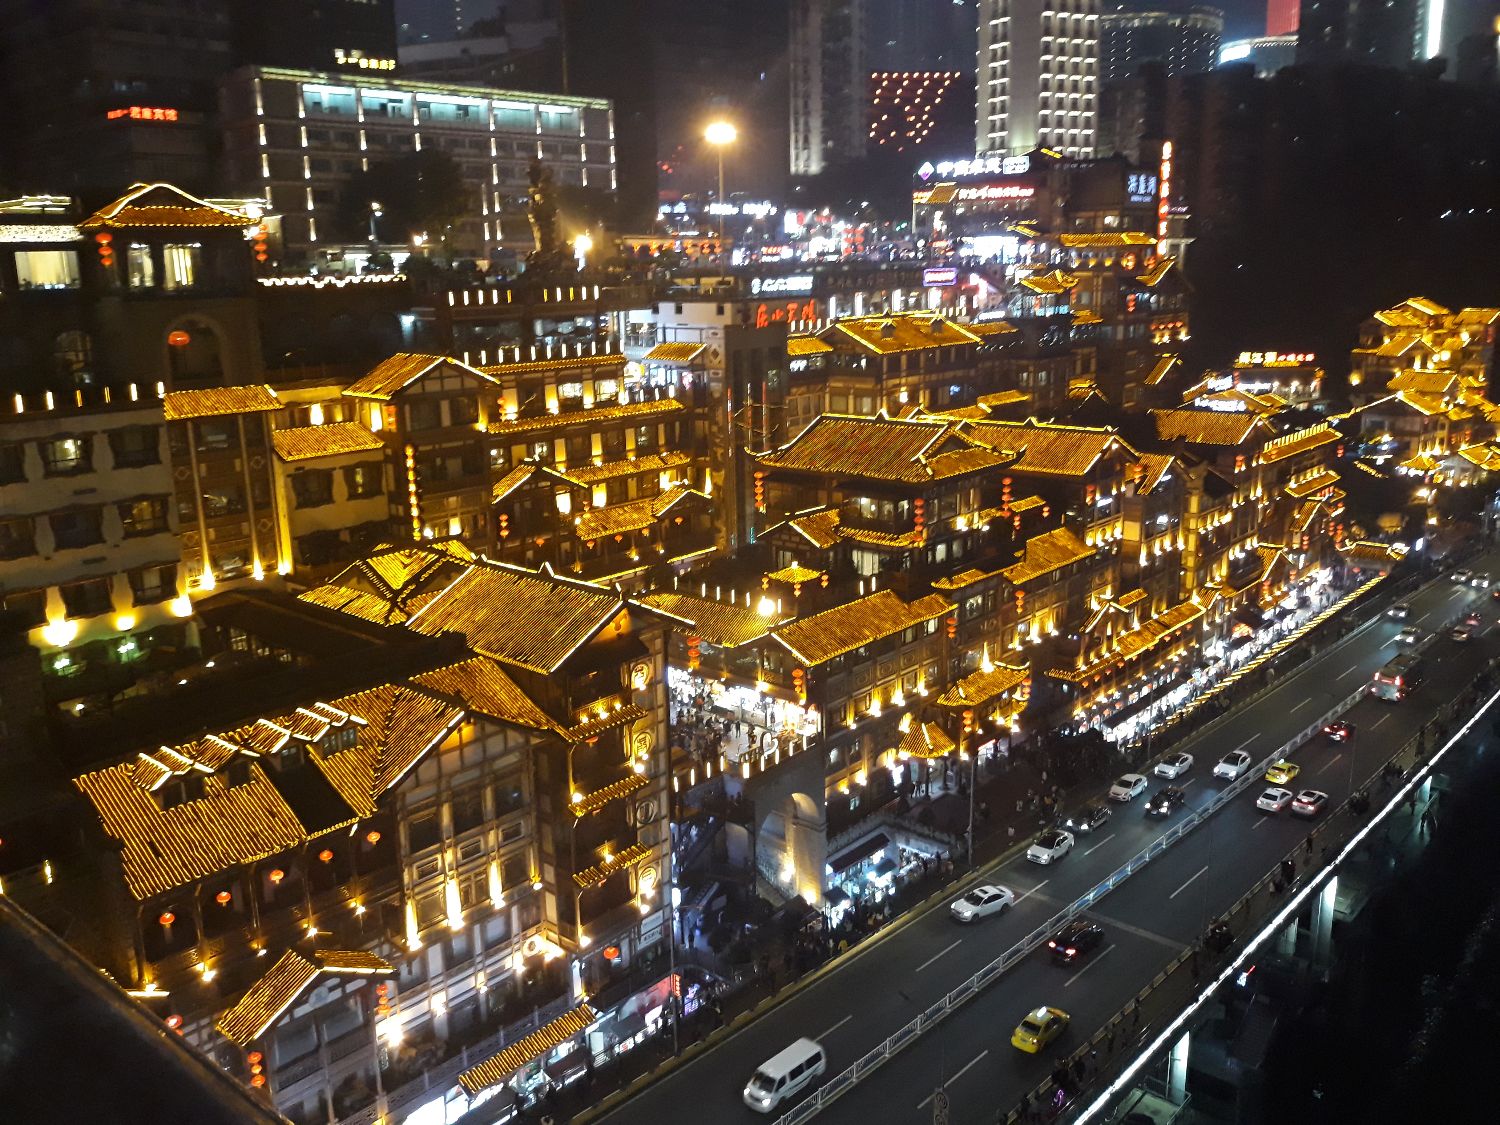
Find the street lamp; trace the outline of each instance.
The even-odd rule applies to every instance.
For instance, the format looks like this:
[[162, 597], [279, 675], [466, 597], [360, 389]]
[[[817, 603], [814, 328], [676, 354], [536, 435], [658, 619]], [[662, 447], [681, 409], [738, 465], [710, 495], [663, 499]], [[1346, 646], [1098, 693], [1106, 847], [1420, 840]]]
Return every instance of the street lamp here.
[[579, 271], [585, 270], [587, 265], [587, 257], [595, 245], [590, 235], [585, 232], [577, 235], [573, 241], [573, 249]]
[[381, 204], [375, 201], [371, 201], [369, 211], [369, 239], [373, 247], [378, 242], [377, 225], [376, 227], [377, 220], [383, 216], [383, 210]]
[[706, 141], [716, 149], [718, 164], [718, 193], [715, 200], [720, 204], [719, 240], [722, 253], [724, 237], [724, 149], [735, 142], [738, 136], [737, 129], [731, 122], [720, 120], [711, 123], [707, 126], [704, 136]]

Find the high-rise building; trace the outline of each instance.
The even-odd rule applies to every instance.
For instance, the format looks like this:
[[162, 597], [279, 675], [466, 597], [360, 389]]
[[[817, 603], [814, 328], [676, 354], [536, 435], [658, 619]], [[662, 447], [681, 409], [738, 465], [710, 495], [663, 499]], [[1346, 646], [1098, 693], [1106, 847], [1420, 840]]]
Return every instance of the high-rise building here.
[[1428, 49], [1427, 27], [1430, 11], [1436, 8], [1436, 22], [1441, 28], [1443, 0], [1302, 0], [1298, 33], [1298, 62], [1314, 62], [1344, 59], [1387, 66], [1403, 66], [1415, 59], [1426, 58], [1440, 52]]
[[792, 8], [790, 34], [790, 81], [791, 171], [794, 176], [817, 175], [830, 166], [862, 156], [866, 143], [865, 100], [869, 68], [868, 0], [800, 0]]
[[1099, 8], [1097, 0], [981, 0], [979, 15], [977, 146], [981, 152], [1023, 153], [1041, 145], [1069, 155], [1086, 157], [1093, 155], [1099, 58]]
[[1270, 37], [1295, 34], [1299, 26], [1300, 12], [1300, 0], [1267, 0], [1266, 21], [1266, 36]]
[[1224, 15], [1219, 9], [1200, 5], [1178, 10], [1153, 5], [1150, 10], [1130, 9], [1122, 6], [1100, 15], [1100, 77], [1104, 82], [1129, 77], [1144, 62], [1161, 62], [1169, 76], [1211, 70], [1216, 63], [1224, 25]]

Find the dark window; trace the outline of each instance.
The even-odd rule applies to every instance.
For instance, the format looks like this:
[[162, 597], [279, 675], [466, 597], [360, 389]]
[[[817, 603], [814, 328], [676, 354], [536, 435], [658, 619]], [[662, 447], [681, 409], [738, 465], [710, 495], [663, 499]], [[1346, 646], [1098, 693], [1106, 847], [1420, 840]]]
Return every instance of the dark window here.
[[247, 511], [242, 487], [237, 484], [220, 486], [213, 491], [203, 493], [203, 504], [206, 517], [213, 518], [239, 514]]
[[24, 453], [24, 445], [17, 443], [0, 443], [0, 484], [25, 482]]
[[0, 559], [14, 559], [35, 555], [34, 532], [34, 523], [30, 517], [0, 520]]
[[297, 509], [313, 508], [329, 504], [333, 501], [333, 475], [331, 470], [306, 470], [294, 474], [292, 478], [293, 489]]
[[478, 421], [479, 413], [477, 399], [464, 397], [449, 400], [451, 424], [456, 425], [472, 425]]
[[406, 405], [407, 426], [410, 431], [419, 431], [440, 428], [442, 424], [440, 402], [435, 399], [414, 401]]
[[40, 450], [46, 474], [50, 476], [65, 475], [88, 472], [92, 466], [92, 439], [88, 437], [64, 437], [40, 443]]
[[112, 609], [111, 585], [110, 580], [100, 578], [82, 581], [64, 585], [60, 589], [66, 612], [69, 617], [81, 617], [94, 616], [108, 612]]
[[0, 595], [0, 608], [10, 614], [14, 614], [20, 625], [29, 628], [40, 627], [46, 623], [46, 608], [47, 598], [45, 589], [8, 592]]
[[357, 499], [378, 496], [383, 492], [382, 481], [382, 465], [378, 462], [370, 462], [346, 467], [343, 470], [347, 493], [350, 499]]
[[233, 421], [217, 420], [199, 420], [196, 425], [197, 447], [200, 452], [228, 450], [237, 440], [237, 427]]
[[454, 793], [451, 799], [452, 820], [455, 833], [461, 833], [479, 826], [485, 822], [484, 805], [484, 790], [481, 785], [466, 790]]
[[77, 549], [102, 542], [102, 510], [98, 508], [80, 508], [52, 513], [48, 516], [56, 549]]
[[159, 464], [161, 459], [159, 445], [158, 428], [154, 426], [134, 426], [111, 431], [108, 435], [115, 467], [136, 467]]
[[124, 533], [127, 538], [163, 533], [169, 530], [168, 517], [168, 500], [164, 497], [150, 497], [132, 501], [122, 502], [117, 505]]
[[408, 822], [409, 850], [415, 852], [434, 846], [440, 842], [441, 837], [440, 820], [436, 809], [432, 808], [413, 815]]
[[502, 866], [502, 888], [507, 894], [514, 889], [519, 889], [530, 884], [530, 875], [526, 856], [524, 850], [505, 859]]
[[136, 605], [154, 604], [176, 597], [177, 563], [139, 568], [129, 571], [128, 575]]
[[501, 778], [495, 787], [496, 801], [496, 816], [501, 817], [523, 809], [526, 805], [521, 774], [517, 772]]

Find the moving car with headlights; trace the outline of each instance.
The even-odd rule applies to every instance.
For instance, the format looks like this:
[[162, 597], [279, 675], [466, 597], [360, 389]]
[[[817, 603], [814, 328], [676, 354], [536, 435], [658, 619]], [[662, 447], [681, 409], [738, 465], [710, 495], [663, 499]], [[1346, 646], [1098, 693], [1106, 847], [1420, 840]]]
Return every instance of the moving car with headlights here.
[[1305, 789], [1299, 792], [1291, 804], [1291, 810], [1294, 815], [1306, 817], [1314, 817], [1319, 815], [1327, 806], [1329, 798], [1327, 793], [1310, 789]]
[[1421, 631], [1413, 626], [1408, 626], [1400, 631], [1394, 638], [1396, 645], [1404, 647], [1410, 647], [1419, 643], [1422, 637]]
[[1098, 947], [1103, 941], [1103, 930], [1099, 925], [1086, 918], [1079, 917], [1067, 922], [1047, 943], [1055, 963], [1073, 964]]
[[785, 1100], [802, 1091], [826, 1071], [826, 1057], [820, 1044], [809, 1038], [801, 1038], [758, 1067], [743, 1092], [743, 1100], [752, 1109], [761, 1113], [769, 1113]]
[[1108, 799], [1119, 802], [1128, 802], [1145, 792], [1149, 781], [1144, 775], [1133, 773], [1128, 773], [1123, 775], [1115, 781], [1108, 792]]
[[1323, 733], [1331, 742], [1343, 743], [1352, 739], [1356, 730], [1355, 724], [1342, 718], [1326, 724], [1323, 728]]
[[1285, 785], [1293, 780], [1300, 772], [1300, 765], [1279, 758], [1267, 771], [1263, 779], [1275, 785]]
[[1065, 821], [1064, 827], [1076, 834], [1090, 834], [1103, 826], [1109, 819], [1112, 814], [1106, 802], [1096, 800], [1089, 802]]
[[1011, 1038], [1012, 1045], [1023, 1052], [1035, 1054], [1039, 1052], [1063, 1033], [1071, 1019], [1067, 1012], [1057, 1008], [1044, 1006], [1028, 1013], [1016, 1028]]
[[1043, 832], [1027, 850], [1026, 857], [1029, 861], [1043, 865], [1050, 864], [1066, 856], [1071, 850], [1075, 842], [1072, 834], [1062, 829], [1053, 828]]
[[1372, 695], [1385, 701], [1396, 702], [1404, 700], [1425, 681], [1425, 661], [1416, 653], [1407, 653], [1393, 658], [1374, 674], [1370, 689]]
[[1387, 610], [1387, 616], [1390, 618], [1403, 621], [1409, 619], [1412, 611], [1410, 605], [1406, 603], [1396, 603]]
[[1280, 787], [1271, 787], [1264, 790], [1255, 803], [1257, 809], [1264, 812], [1277, 813], [1286, 808], [1294, 798], [1290, 790]]
[[1461, 584], [1467, 585], [1473, 580], [1473, 574], [1468, 568], [1460, 568], [1452, 572], [1451, 577], [1452, 581]]
[[1167, 779], [1175, 779], [1187, 772], [1192, 767], [1194, 760], [1193, 756], [1184, 752], [1169, 755], [1156, 764], [1153, 771], [1156, 776]]
[[1475, 627], [1465, 622], [1454, 627], [1449, 634], [1452, 640], [1459, 643], [1466, 643], [1472, 640], [1476, 631]]
[[1247, 772], [1252, 763], [1251, 756], [1246, 752], [1237, 750], [1226, 754], [1221, 759], [1213, 768], [1213, 777], [1231, 781], [1235, 780]]
[[950, 911], [954, 918], [960, 922], [967, 923], [995, 914], [1001, 913], [1014, 904], [1016, 895], [1010, 890], [1002, 886], [984, 884], [974, 888], [951, 904]]
[[1475, 588], [1484, 589], [1490, 587], [1490, 575], [1486, 572], [1476, 572], [1471, 576], [1470, 585]]
[[1185, 790], [1171, 785], [1160, 789], [1150, 797], [1145, 807], [1145, 812], [1147, 816], [1160, 819], [1168, 816], [1185, 803]]
[[1483, 619], [1479, 611], [1471, 610], [1463, 617], [1463, 623], [1480, 629], [1483, 625]]

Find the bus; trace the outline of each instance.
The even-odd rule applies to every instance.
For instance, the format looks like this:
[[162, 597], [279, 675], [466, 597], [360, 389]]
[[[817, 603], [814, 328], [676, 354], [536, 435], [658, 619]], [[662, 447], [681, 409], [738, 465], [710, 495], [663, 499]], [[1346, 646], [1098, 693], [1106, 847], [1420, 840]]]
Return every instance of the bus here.
[[1409, 653], [1395, 657], [1375, 673], [1370, 688], [1371, 694], [1377, 698], [1398, 703], [1421, 685], [1425, 678], [1425, 664], [1419, 655]]

